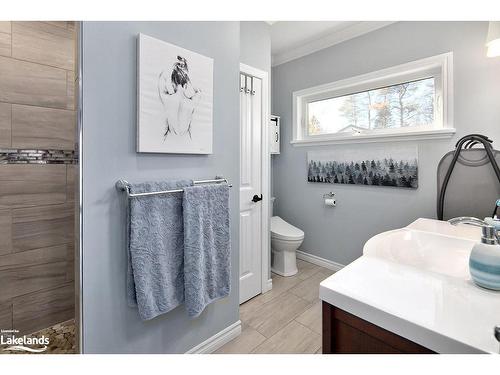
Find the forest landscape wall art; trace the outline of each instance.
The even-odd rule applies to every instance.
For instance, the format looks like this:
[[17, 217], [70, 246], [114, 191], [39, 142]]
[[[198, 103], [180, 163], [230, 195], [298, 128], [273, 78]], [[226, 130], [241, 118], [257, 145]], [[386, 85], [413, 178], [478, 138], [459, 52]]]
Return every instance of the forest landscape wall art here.
[[372, 186], [393, 187], [412, 189], [418, 189], [418, 154], [417, 147], [392, 147], [390, 148], [374, 148], [364, 151], [354, 150], [308, 151], [307, 156], [308, 167], [307, 178], [308, 182]]
[[138, 37], [137, 98], [138, 125], [137, 130], [137, 152], [143, 152], [193, 154], [211, 154], [213, 141], [213, 59], [166, 42], [140, 33]]

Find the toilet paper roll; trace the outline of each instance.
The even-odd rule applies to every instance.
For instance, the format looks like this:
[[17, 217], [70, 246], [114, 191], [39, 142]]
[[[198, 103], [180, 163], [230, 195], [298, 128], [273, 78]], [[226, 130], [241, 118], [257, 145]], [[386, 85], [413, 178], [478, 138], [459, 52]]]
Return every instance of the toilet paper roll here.
[[325, 205], [328, 206], [332, 206], [332, 207], [336, 206], [336, 202], [335, 199], [331, 198], [325, 198]]

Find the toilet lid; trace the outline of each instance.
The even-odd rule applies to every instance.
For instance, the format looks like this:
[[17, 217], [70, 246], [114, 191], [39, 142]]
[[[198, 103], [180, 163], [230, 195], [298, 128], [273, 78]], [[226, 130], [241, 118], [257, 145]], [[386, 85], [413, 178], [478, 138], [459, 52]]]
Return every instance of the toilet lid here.
[[277, 216], [273, 216], [271, 219], [271, 232], [272, 236], [276, 238], [292, 240], [295, 239], [302, 239], [304, 236], [304, 232], [301, 230], [288, 223], [281, 218]]

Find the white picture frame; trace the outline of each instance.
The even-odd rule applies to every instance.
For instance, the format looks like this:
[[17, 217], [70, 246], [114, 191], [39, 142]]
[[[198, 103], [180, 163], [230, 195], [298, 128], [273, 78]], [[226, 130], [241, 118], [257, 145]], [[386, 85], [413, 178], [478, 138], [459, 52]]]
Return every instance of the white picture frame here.
[[206, 154], [211, 154], [213, 145], [213, 59], [141, 33], [138, 37], [137, 52], [137, 152], [142, 153]]

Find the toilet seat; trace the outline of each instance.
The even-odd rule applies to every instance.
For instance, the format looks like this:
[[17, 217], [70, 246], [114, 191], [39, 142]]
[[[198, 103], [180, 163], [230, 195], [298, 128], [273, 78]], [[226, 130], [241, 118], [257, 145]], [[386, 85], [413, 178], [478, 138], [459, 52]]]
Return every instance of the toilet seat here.
[[271, 237], [277, 239], [292, 241], [301, 240], [304, 238], [304, 232], [283, 220], [280, 216], [272, 216], [271, 219]]

